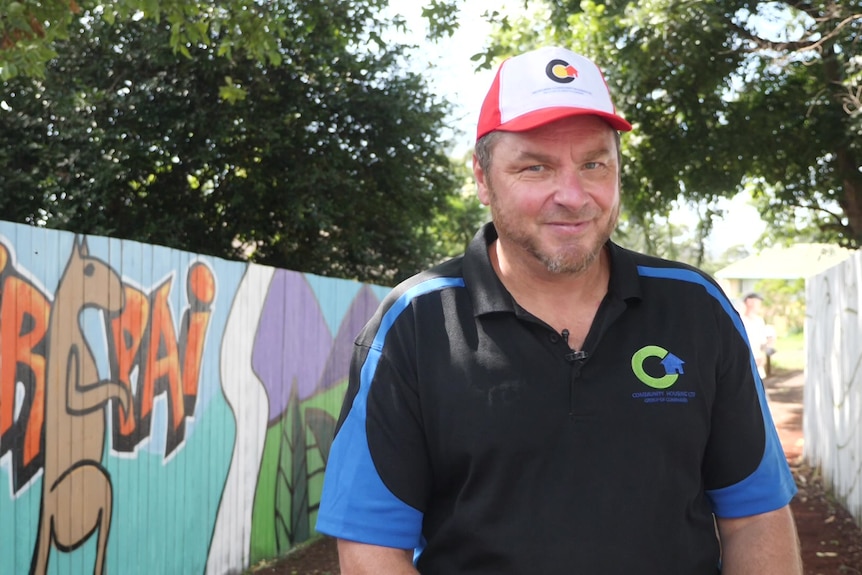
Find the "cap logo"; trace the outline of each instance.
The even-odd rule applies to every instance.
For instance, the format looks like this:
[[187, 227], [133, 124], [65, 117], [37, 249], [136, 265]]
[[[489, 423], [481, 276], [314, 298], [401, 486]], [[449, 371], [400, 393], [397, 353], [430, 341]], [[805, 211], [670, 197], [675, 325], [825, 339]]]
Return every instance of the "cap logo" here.
[[565, 84], [570, 83], [578, 77], [578, 72], [576, 68], [565, 61], [560, 59], [554, 59], [549, 62], [546, 67], [546, 75], [552, 80], [556, 82]]

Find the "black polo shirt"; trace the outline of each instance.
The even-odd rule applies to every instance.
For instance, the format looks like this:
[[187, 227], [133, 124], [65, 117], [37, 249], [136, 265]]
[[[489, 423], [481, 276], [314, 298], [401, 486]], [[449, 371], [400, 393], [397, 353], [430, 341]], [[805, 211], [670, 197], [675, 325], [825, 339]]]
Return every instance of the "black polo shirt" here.
[[347, 395], [327, 465], [317, 530], [335, 537], [389, 547], [416, 549], [416, 566], [422, 574], [480, 574], [573, 573], [690, 575], [716, 573], [720, 555], [712, 516], [739, 517], [771, 511], [788, 504], [796, 490], [767, 408], [764, 392], [737, 312], [713, 280], [690, 266], [637, 254], [609, 242], [611, 269], [609, 288], [581, 350], [573, 352], [553, 328], [518, 306], [494, 273], [486, 248], [497, 236], [491, 223], [477, 234], [466, 254], [408, 280], [391, 292], [357, 339]]

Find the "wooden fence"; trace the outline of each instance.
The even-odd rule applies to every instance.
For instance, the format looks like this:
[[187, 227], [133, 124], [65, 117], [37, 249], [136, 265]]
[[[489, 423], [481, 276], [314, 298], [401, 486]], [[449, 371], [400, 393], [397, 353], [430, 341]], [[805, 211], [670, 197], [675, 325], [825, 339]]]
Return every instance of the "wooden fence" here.
[[804, 459], [811, 465], [821, 468], [826, 483], [854, 517], [858, 525], [862, 523], [862, 313], [862, 252], [856, 252], [844, 262], [808, 279], [806, 283], [806, 311], [805, 334], [806, 360], [803, 415]]
[[237, 574], [260, 560], [276, 557], [313, 534], [325, 465], [345, 387], [353, 339], [386, 292], [385, 288], [197, 255], [157, 246], [0, 222], [0, 573]]

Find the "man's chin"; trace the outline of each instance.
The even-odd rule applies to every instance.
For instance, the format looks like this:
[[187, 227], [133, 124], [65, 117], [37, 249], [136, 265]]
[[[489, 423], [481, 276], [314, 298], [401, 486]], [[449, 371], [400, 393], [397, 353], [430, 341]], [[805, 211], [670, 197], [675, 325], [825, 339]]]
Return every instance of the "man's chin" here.
[[545, 257], [540, 259], [548, 271], [555, 274], [564, 275], [577, 275], [587, 270], [596, 258], [591, 254], [581, 254], [577, 256], [555, 257]]
[[582, 248], [575, 250], [557, 250], [554, 255], [550, 255], [546, 252], [538, 256], [539, 259], [549, 272], [562, 275], [576, 275], [582, 273], [591, 267], [597, 260], [604, 244], [597, 245], [594, 250], [585, 250]]

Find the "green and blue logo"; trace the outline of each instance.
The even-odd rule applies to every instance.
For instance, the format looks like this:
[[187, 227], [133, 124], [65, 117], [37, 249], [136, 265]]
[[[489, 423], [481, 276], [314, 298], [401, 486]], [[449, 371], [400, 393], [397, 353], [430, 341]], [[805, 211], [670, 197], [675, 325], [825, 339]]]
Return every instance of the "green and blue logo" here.
[[[631, 360], [633, 372], [639, 380], [649, 387], [656, 389], [666, 389], [675, 384], [680, 374], [684, 374], [683, 367], [685, 362], [660, 346], [649, 345], [640, 349], [633, 355]], [[653, 357], [658, 358], [666, 373], [661, 377], [654, 377], [647, 373], [644, 367], [644, 362], [648, 359]]]
[[[664, 348], [654, 345], [649, 345], [643, 347], [633, 354], [631, 361], [632, 370], [639, 381], [656, 391], [633, 393], [633, 398], [642, 400], [646, 403], [687, 403], [690, 398], [694, 397], [695, 392], [679, 391], [681, 392], [666, 391], [676, 383], [680, 376], [684, 374], [684, 361]], [[653, 374], [657, 371], [655, 364], [661, 365], [664, 370], [664, 374], [657, 377], [648, 373], [644, 363], [655, 358], [659, 362], [651, 361]]]

